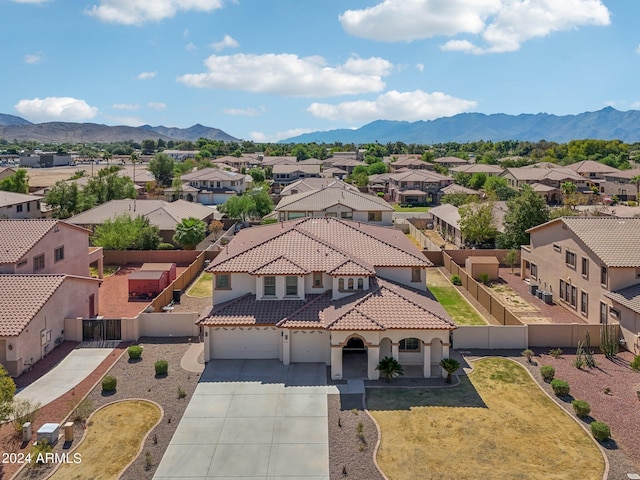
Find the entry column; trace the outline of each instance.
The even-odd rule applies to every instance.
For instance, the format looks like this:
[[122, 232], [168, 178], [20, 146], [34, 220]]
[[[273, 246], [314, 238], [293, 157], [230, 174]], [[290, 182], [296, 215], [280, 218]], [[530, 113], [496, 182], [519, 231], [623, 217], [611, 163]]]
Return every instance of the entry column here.
[[394, 344], [392, 341], [392, 356], [395, 360], [399, 360], [399, 343], [395, 342]]
[[380, 348], [379, 345], [372, 346], [368, 346], [367, 352], [368, 354], [368, 380], [375, 380], [379, 379], [379, 372], [376, 368], [379, 362], [379, 352]]
[[431, 343], [423, 342], [423, 374], [424, 378], [431, 378]]
[[339, 345], [331, 345], [331, 378], [334, 380], [338, 380], [342, 379], [342, 347]]

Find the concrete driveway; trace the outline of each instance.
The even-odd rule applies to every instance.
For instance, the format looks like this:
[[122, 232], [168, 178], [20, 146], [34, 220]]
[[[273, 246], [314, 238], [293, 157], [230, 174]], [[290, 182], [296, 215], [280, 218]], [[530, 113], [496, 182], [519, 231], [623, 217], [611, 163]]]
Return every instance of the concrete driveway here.
[[63, 395], [77, 385], [93, 372], [112, 352], [113, 348], [77, 348], [69, 353], [62, 361], [51, 370], [31, 384], [21, 390], [15, 395], [15, 399], [25, 399], [33, 403], [40, 403], [42, 407]]
[[154, 476], [158, 480], [241, 478], [245, 480], [329, 480], [327, 405], [327, 393], [337, 393], [336, 387], [326, 386], [326, 366], [322, 364], [293, 364], [287, 367], [277, 360], [215, 360], [208, 364], [184, 415]]

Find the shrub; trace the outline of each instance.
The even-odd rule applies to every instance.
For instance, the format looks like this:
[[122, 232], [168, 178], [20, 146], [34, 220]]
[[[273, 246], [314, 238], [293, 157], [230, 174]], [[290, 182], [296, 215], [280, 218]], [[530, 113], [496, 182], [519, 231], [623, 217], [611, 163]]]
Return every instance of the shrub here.
[[103, 392], [111, 392], [116, 390], [117, 382], [117, 378], [114, 376], [108, 375], [103, 378], [102, 383], [102, 388]]
[[31, 451], [32, 457], [36, 460], [28, 465], [32, 466], [41, 465], [45, 463], [46, 455], [48, 453], [53, 453], [53, 445], [49, 444], [48, 440], [44, 439], [32, 445]]
[[71, 419], [75, 422], [78, 422], [84, 424], [90, 415], [93, 410], [93, 404], [89, 398], [85, 398], [76, 406], [72, 413]]
[[455, 274], [451, 276], [451, 282], [453, 285], [460, 286], [462, 285], [462, 281], [459, 275]]
[[542, 366], [540, 370], [541, 374], [543, 378], [546, 382], [550, 382], [554, 379], [555, 373], [555, 368], [551, 366]]
[[21, 436], [23, 425], [29, 421], [33, 425], [40, 412], [40, 403], [33, 403], [26, 399], [14, 399], [12, 410], [12, 415], [13, 419], [11, 422], [17, 435]]
[[548, 354], [557, 359], [561, 357], [563, 353], [563, 350], [560, 348], [554, 348], [556, 349], [551, 349]]
[[592, 423], [591, 424], [591, 430], [592, 434], [596, 440], [600, 441], [604, 441], [611, 437], [610, 427], [606, 423], [597, 421]]
[[580, 400], [575, 400], [571, 402], [576, 415], [581, 418], [587, 417], [591, 411], [590, 405], [586, 401]]
[[490, 276], [488, 273], [484, 272], [482, 273], [480, 273], [478, 277], [479, 281], [485, 285], [488, 285], [490, 281]]
[[134, 360], [140, 359], [143, 351], [142, 347], [138, 345], [133, 345], [128, 348], [128, 351], [129, 359]]
[[156, 375], [166, 375], [168, 372], [168, 362], [165, 360], [159, 360], [155, 362], [154, 366]]
[[377, 192], [377, 196], [383, 198], [385, 194], [384, 192]]
[[570, 391], [570, 387], [568, 383], [565, 381], [557, 379], [555, 379], [551, 381], [551, 386], [554, 392], [557, 396], [564, 396], [568, 395]]
[[170, 243], [160, 242], [157, 248], [159, 250], [173, 250], [174, 248], [174, 246]]
[[528, 362], [531, 363], [531, 360], [534, 355], [534, 352], [530, 349], [525, 349], [525, 350], [521, 352], [521, 355], [525, 357], [526, 357]]
[[186, 397], [186, 391], [180, 386], [178, 386], [177, 389], [177, 395], [178, 399], [182, 399]]
[[640, 371], [640, 355], [635, 355], [633, 360], [630, 363], [630, 367], [635, 371]]

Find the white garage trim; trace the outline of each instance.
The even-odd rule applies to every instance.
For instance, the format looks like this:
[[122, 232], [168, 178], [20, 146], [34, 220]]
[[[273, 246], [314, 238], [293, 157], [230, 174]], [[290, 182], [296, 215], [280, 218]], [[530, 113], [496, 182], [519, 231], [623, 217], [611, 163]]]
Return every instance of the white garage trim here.
[[210, 359], [279, 359], [281, 347], [281, 335], [280, 330], [274, 327], [222, 327], [220, 328], [210, 328]]

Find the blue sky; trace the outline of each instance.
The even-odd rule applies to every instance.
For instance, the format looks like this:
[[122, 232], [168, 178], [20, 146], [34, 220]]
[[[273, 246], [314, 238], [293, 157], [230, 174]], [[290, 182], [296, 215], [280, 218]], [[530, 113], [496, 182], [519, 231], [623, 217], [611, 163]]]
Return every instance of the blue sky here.
[[198, 123], [221, 129], [238, 138], [257, 141], [274, 141], [310, 131], [358, 127], [377, 119], [416, 121], [454, 115], [461, 112], [578, 114], [610, 105], [620, 110], [640, 109], [640, 2], [625, 0], [144, 0], [0, 0], [3, 35], [0, 56], [3, 68], [0, 112], [21, 116], [33, 122], [68, 121], [138, 126], [143, 124], [185, 127]]

